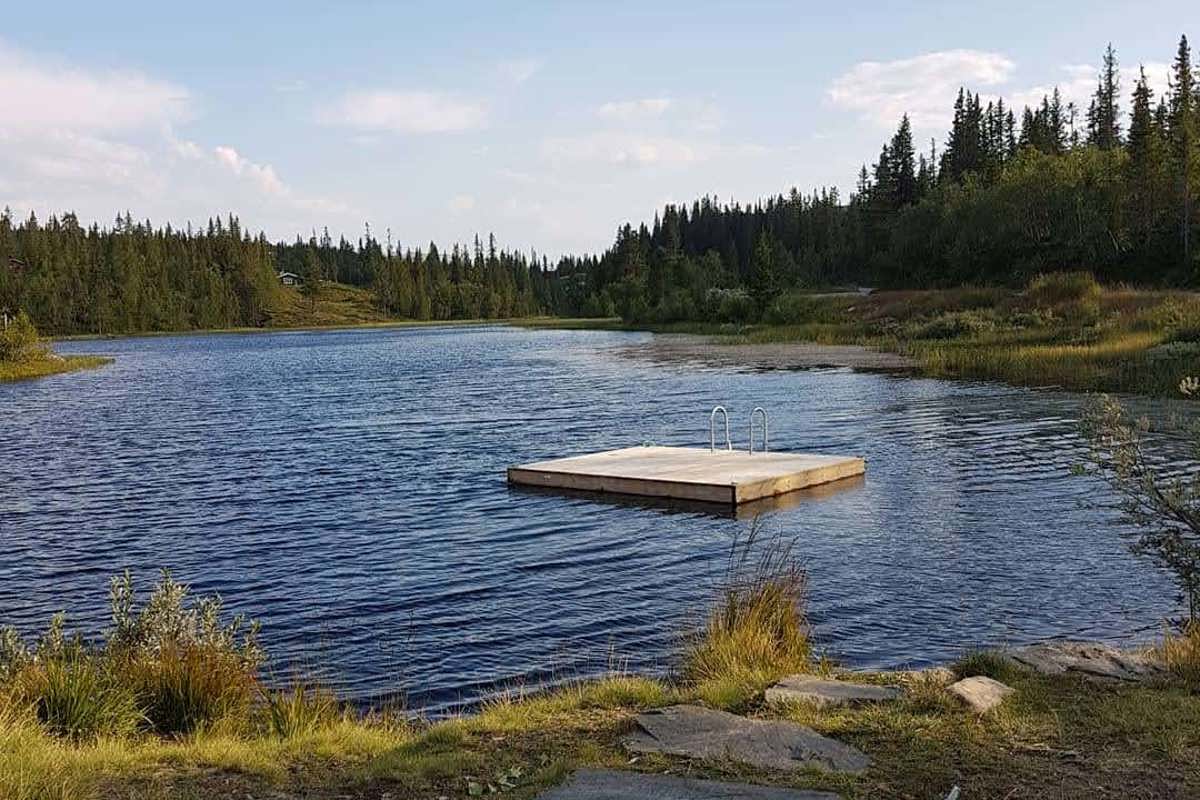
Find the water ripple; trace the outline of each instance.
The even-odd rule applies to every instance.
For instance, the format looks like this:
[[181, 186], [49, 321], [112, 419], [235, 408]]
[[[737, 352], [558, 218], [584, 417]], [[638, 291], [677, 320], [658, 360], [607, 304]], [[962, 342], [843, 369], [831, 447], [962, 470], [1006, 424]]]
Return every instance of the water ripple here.
[[192, 336], [69, 343], [64, 351], [112, 353], [118, 361], [106, 369], [0, 386], [0, 621], [32, 632], [65, 603], [74, 623], [93, 630], [106, 624], [106, 577], [128, 566], [147, 580], [160, 566], [264, 622], [264, 641], [282, 669], [295, 664], [318, 672], [348, 696], [370, 703], [406, 691], [413, 705], [437, 712], [514, 685], [560, 680], [618, 665], [657, 674], [670, 667], [685, 627], [699, 619], [723, 569], [730, 541], [746, 534], [753, 521], [695, 510], [509, 490], [502, 475], [508, 464], [645, 442], [700, 445], [708, 440], [708, 411], [719, 402], [734, 412], [734, 441], [745, 446], [745, 415], [757, 404], [770, 409], [773, 448], [865, 455], [869, 477], [848, 489], [804, 498], [765, 517], [767, 528], [796, 538], [811, 575], [813, 621], [822, 648], [853, 665], [890, 666], [946, 660], [970, 645], [1076, 635], [1120, 641], [1146, 635], [1175, 610], [1167, 578], [1126, 551], [1112, 511], [1093, 508], [1105, 489], [1069, 472], [1084, 453], [1075, 431], [1080, 399], [1073, 395], [829, 370], [766, 372], [641, 363], [616, 354], [646, 335], [479, 328]]

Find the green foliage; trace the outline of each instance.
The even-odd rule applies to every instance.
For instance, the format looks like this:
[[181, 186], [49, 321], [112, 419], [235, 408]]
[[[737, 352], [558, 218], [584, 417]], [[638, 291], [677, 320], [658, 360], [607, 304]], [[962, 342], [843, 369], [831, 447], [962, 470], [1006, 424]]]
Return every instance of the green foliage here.
[[0, 629], [0, 681], [16, 687], [17, 695], [38, 709], [39, 718], [53, 731], [73, 737], [126, 732], [140, 725], [165, 734], [186, 734], [227, 718], [244, 718], [258, 691], [257, 673], [264, 656], [256, 637], [258, 625], [239, 616], [225, 622], [219, 597], [201, 597], [190, 603], [188, 587], [177, 582], [165, 571], [143, 606], [139, 607], [130, 573], [112, 579], [110, 590], [112, 628], [103, 646], [88, 644], [81, 637], [66, 635], [63, 616], [57, 614], [32, 648], [11, 629]]
[[24, 363], [46, 357], [46, 349], [40, 344], [37, 330], [27, 313], [22, 311], [5, 326], [0, 326], [0, 362]]
[[[1118, 400], [1107, 396], [1098, 399], [1086, 412], [1081, 427], [1090, 444], [1089, 461], [1092, 473], [1107, 481], [1120, 495], [1123, 515], [1139, 532], [1130, 549], [1152, 558], [1171, 572], [1188, 610], [1188, 619], [1180, 626], [1188, 631], [1200, 624], [1200, 472], [1178, 472], [1148, 451], [1146, 434], [1152, 429], [1149, 420], [1132, 418]], [[1195, 456], [1200, 458], [1200, 425], [1185, 432], [1193, 439]], [[1180, 391], [1189, 394], [1200, 385], [1185, 377], [1179, 384]]]

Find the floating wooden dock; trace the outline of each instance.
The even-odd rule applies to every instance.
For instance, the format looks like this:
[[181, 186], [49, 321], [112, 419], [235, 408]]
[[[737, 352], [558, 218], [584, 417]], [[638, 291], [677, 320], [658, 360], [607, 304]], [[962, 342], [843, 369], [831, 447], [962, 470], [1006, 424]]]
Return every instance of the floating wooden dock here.
[[864, 474], [866, 461], [857, 457], [697, 448], [652, 446], [640, 446], [509, 467], [507, 472], [509, 483], [544, 488], [641, 496], [737, 505]]

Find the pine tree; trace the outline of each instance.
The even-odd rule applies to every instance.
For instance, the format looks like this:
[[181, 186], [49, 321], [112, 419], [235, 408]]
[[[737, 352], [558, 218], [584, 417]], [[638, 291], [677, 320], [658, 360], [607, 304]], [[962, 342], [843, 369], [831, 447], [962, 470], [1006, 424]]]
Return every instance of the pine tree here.
[[1190, 48], [1186, 36], [1181, 36], [1171, 74], [1168, 104], [1167, 125], [1167, 136], [1178, 181], [1176, 191], [1179, 200], [1181, 237], [1183, 262], [1186, 268], [1191, 267], [1191, 235], [1194, 182], [1199, 159], [1197, 152], [1197, 119], [1199, 103], [1196, 96], [1197, 84], [1192, 66]]
[[918, 188], [911, 125], [908, 115], [904, 114], [896, 134], [892, 138], [889, 151], [892, 186], [893, 193], [892, 198], [895, 206], [900, 207], [913, 203], [917, 197]]
[[1113, 149], [1120, 144], [1121, 135], [1119, 117], [1119, 102], [1120, 82], [1116, 54], [1110, 42], [1105, 52], [1097, 86], [1087, 113], [1087, 122], [1088, 128], [1087, 143], [1102, 150]]

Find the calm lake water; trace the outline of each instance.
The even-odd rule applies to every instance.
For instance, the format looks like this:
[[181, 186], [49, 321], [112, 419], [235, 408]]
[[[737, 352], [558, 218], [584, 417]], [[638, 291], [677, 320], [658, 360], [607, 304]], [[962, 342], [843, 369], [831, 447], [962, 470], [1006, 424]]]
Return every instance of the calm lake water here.
[[758, 372], [639, 361], [617, 353], [649, 335], [605, 332], [538, 332], [494, 327], [189, 336], [67, 343], [61, 351], [113, 354], [117, 363], [100, 370], [0, 386], [0, 621], [33, 632], [61, 607], [83, 629], [106, 625], [107, 577], [129, 566], [147, 586], [164, 565], [200, 592], [221, 592], [230, 608], [262, 619], [264, 641], [277, 664], [319, 665], [347, 697], [367, 702], [407, 690], [412, 706], [440, 712], [503, 687], [605, 671], [611, 664], [657, 672], [670, 668], [682, 630], [702, 612], [722, 574], [731, 542], [756, 523], [699, 509], [642, 506], [511, 490], [503, 477], [508, 464], [644, 443], [707, 445], [709, 410], [720, 402], [733, 412], [735, 445], [745, 447], [745, 421], [755, 404], [770, 409], [772, 449], [865, 455], [867, 479], [761, 514], [760, 530], [796, 538], [811, 577], [811, 615], [819, 642], [832, 656], [857, 666], [921, 665], [953, 658], [966, 646], [1067, 636], [1123, 641], [1153, 636], [1178, 609], [1167, 577], [1127, 552], [1113, 513], [1093, 507], [1107, 496], [1101, 484], [1069, 474], [1083, 453], [1075, 428], [1079, 395], [831, 370]]

